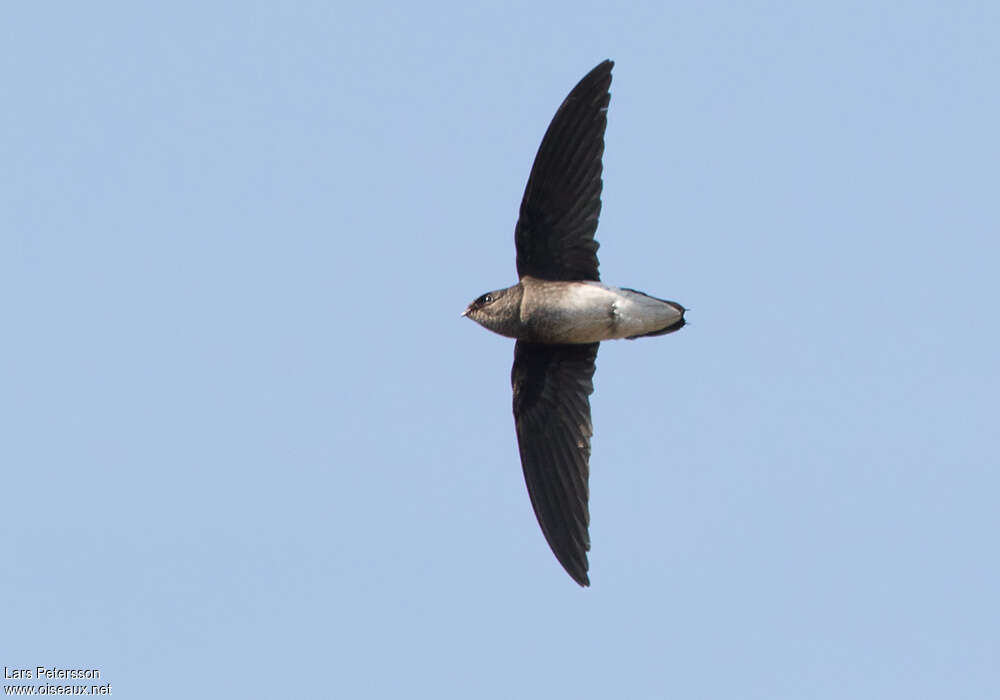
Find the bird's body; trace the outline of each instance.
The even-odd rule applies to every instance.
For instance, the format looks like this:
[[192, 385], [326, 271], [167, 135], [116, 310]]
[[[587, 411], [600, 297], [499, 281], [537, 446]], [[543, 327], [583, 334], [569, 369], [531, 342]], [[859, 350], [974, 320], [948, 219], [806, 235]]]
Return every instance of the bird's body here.
[[468, 310], [467, 315], [488, 329], [507, 337], [543, 344], [580, 344], [666, 333], [681, 328], [684, 309], [674, 302], [658, 299], [634, 290], [608, 286], [596, 281], [548, 281], [526, 276], [517, 285], [490, 294], [501, 297], [491, 305]]
[[588, 586], [589, 467], [591, 427], [589, 396], [600, 341], [663, 335], [683, 328], [685, 308], [675, 302], [659, 299], [631, 289], [606, 286], [600, 282], [594, 236], [601, 207], [602, 161], [612, 64], [608, 59], [597, 66], [572, 90], [557, 111], [541, 143], [526, 186], [515, 231], [518, 284], [481, 295], [462, 314], [500, 335], [517, 339], [512, 370], [513, 409], [523, 472], [533, 508], [544, 535], [557, 559], [578, 584]]

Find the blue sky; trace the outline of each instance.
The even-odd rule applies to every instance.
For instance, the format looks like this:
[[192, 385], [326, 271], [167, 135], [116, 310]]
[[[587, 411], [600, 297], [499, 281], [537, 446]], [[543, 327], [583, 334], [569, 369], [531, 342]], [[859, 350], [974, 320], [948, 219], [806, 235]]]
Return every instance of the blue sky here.
[[[23, 3], [4, 12], [0, 58], [6, 100], [0, 114], [0, 279], [5, 335], [0, 351], [2, 665], [98, 667], [118, 697], [984, 698], [1000, 685], [998, 398], [1000, 177], [1000, 5], [984, 2], [503, 3], [168, 3]], [[471, 298], [514, 282], [513, 221], [536, 147], [556, 107], [579, 78], [606, 56], [616, 61], [607, 135], [600, 257], [603, 279], [685, 303], [691, 325], [673, 336], [602, 345], [595, 377], [590, 590], [577, 588], [552, 557], [534, 520], [520, 473], [510, 408], [511, 343], [458, 317]]]

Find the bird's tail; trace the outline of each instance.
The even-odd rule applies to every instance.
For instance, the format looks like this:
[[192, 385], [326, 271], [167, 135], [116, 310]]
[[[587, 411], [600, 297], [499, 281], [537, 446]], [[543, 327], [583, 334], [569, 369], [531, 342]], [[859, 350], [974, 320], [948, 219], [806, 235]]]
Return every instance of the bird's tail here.
[[643, 292], [629, 288], [621, 288], [624, 290], [670, 306], [680, 317], [672, 321], [663, 327], [652, 331], [627, 337], [628, 339], [632, 340], [643, 337], [651, 337], [665, 335], [676, 331], [682, 328], [686, 323], [684, 316], [686, 309], [679, 303], [654, 297]]

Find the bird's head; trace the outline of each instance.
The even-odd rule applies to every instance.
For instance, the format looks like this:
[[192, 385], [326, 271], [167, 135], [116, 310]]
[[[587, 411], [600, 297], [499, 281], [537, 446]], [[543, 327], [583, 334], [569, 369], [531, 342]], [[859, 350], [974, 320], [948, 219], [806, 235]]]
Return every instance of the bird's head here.
[[516, 337], [516, 330], [520, 323], [520, 306], [521, 290], [520, 284], [509, 288], [496, 290], [483, 294], [470, 303], [461, 315], [469, 318], [487, 329], [509, 337]]

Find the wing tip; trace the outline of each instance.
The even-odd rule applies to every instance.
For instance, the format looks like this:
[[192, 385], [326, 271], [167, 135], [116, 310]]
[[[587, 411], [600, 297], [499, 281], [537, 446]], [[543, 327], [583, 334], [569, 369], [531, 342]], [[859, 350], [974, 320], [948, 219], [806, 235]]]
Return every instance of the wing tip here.
[[610, 72], [613, 68], [615, 64], [614, 60], [609, 58], [605, 58], [593, 68], [591, 72], [604, 71]]

